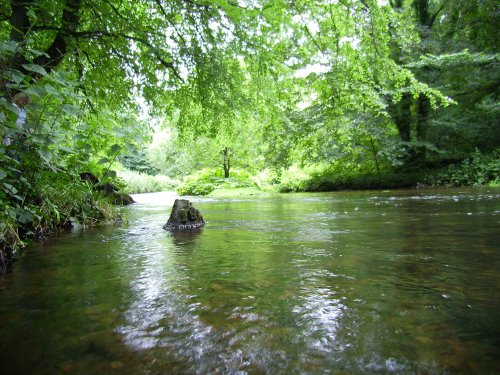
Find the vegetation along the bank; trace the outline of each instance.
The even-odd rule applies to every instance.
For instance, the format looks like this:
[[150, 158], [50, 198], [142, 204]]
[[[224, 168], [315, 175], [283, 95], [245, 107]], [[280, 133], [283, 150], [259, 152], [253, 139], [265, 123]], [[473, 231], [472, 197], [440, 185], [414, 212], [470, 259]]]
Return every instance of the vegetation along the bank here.
[[[77, 223], [89, 225], [117, 219], [118, 213], [105, 191], [142, 192], [177, 188], [181, 194], [216, 194], [229, 189], [244, 191], [306, 191], [446, 185], [498, 185], [500, 130], [498, 28], [497, 0], [441, 0], [249, 1], [167, 1], [5, 0], [0, 8], [0, 262], [4, 265], [27, 239], [45, 236], [50, 232]], [[97, 184], [81, 178], [85, 172], [99, 179]]]

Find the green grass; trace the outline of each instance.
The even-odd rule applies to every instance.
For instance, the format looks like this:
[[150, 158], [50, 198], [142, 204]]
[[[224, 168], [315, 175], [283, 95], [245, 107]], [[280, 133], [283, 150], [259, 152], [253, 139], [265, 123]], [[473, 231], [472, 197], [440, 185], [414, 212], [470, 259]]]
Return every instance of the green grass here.
[[172, 179], [168, 176], [160, 175], [153, 176], [126, 169], [117, 171], [118, 176], [125, 181], [126, 187], [126, 191], [131, 194], [167, 191], [173, 191], [179, 185], [179, 181]]
[[184, 179], [183, 183], [176, 189], [179, 195], [207, 195], [217, 190], [223, 189], [230, 190], [244, 188], [257, 189], [257, 185], [250, 174], [243, 170], [232, 170], [230, 178], [223, 178], [220, 174], [220, 170], [210, 169], [204, 169]]
[[208, 194], [209, 197], [222, 198], [250, 197], [270, 197], [278, 195], [278, 192], [266, 191], [262, 190], [255, 187], [249, 187], [247, 188], [223, 188], [217, 189]]

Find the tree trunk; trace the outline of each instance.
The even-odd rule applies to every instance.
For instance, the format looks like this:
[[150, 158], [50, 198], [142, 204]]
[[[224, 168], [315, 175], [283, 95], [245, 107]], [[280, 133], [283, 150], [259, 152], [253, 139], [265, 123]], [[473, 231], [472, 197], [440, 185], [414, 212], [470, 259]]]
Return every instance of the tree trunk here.
[[224, 174], [224, 178], [229, 178], [230, 176], [230, 170], [231, 166], [230, 159], [230, 149], [227, 147], [225, 147], [222, 153], [224, 158], [223, 161]]
[[399, 102], [389, 106], [389, 111], [392, 118], [397, 128], [400, 138], [404, 142], [411, 142], [411, 125], [412, 121], [411, 110], [412, 98], [409, 93], [405, 93]]
[[[38, 65], [42, 66], [49, 72], [55, 68], [62, 60], [68, 51], [68, 43], [67, 38], [70, 38], [76, 32], [80, 22], [80, 12], [82, 0], [66, 0], [64, 7], [61, 21], [62, 25], [58, 30], [52, 42], [45, 51], [46, 54], [38, 56], [33, 62]], [[27, 34], [33, 31], [33, 27], [27, 14], [29, 8], [35, 2], [32, 0], [11, 0], [11, 7], [12, 12], [10, 22], [12, 27], [10, 35], [10, 40], [18, 43], [23, 43], [29, 36]], [[28, 62], [22, 55], [15, 55], [10, 62], [12, 68], [25, 73], [29, 73], [21, 66]], [[34, 77], [35, 79], [40, 77]]]
[[30, 26], [29, 19], [27, 14], [28, 8], [32, 3], [34, 1], [18, 0], [13, 0], [11, 3], [11, 10], [12, 10], [10, 22], [11, 22], [11, 27], [10, 40], [20, 43], [25, 40], [25, 36], [28, 31]]
[[[430, 111], [430, 103], [428, 98], [421, 93], [415, 103], [410, 93], [404, 93], [399, 103], [389, 106], [389, 112], [391, 117], [397, 128], [401, 140], [404, 142], [418, 141], [423, 142], [427, 140], [428, 122]], [[421, 39], [425, 39], [427, 34], [426, 30], [430, 29], [439, 11], [435, 14], [431, 15], [429, 9], [429, 0], [413, 0], [412, 5], [415, 11], [420, 32]], [[426, 160], [426, 148], [421, 145], [413, 145], [409, 144], [407, 150], [407, 156], [404, 161], [405, 166], [415, 166]], [[393, 0], [389, 3], [396, 9], [402, 7], [403, 2], [398, 0]], [[412, 105], [416, 104], [416, 113], [412, 113]], [[413, 123], [415, 127], [412, 140], [412, 127]], [[399, 54], [399, 49], [394, 53]]]
[[[427, 141], [428, 122], [430, 109], [430, 102], [428, 98], [424, 94], [420, 94], [417, 101], [416, 131], [416, 137], [417, 141], [423, 142]], [[421, 161], [425, 161], [426, 153], [426, 147], [420, 146], [418, 153], [418, 157]]]
[[[430, 110], [430, 102], [428, 97], [423, 94], [420, 94], [417, 100], [416, 107], [416, 141], [423, 142], [427, 141], [428, 122]], [[414, 0], [414, 5], [420, 26], [420, 36], [423, 42], [428, 36], [428, 30], [431, 29], [436, 16], [438, 15], [439, 11], [433, 16], [431, 16], [429, 8], [429, 0]], [[426, 156], [426, 147], [422, 145], [418, 145], [414, 151], [413, 160], [415, 164], [421, 164], [425, 162]], [[425, 81], [429, 73], [425, 68], [421, 73]], [[425, 47], [423, 52], [428, 52]]]

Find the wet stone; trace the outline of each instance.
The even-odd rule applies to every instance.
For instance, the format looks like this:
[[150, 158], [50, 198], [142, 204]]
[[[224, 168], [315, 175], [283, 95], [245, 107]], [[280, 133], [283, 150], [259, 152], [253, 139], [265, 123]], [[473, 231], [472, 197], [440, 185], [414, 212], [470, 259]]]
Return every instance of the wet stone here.
[[199, 210], [196, 209], [189, 200], [183, 199], [176, 199], [174, 203], [170, 217], [167, 222], [164, 226], [163, 229], [171, 231], [180, 231], [191, 230], [203, 227], [206, 224]]

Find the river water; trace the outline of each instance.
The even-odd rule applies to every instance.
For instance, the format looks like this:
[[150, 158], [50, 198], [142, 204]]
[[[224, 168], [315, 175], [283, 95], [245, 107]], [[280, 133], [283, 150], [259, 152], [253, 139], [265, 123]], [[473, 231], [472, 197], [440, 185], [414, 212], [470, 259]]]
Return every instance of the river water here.
[[30, 247], [6, 275], [0, 277], [0, 372], [4, 374], [310, 374], [363, 374], [367, 373], [430, 374], [466, 373], [491, 375], [500, 369], [500, 189], [466, 189], [304, 194], [292, 194], [266, 198], [221, 199], [191, 198], [208, 223], [198, 232], [173, 234], [161, 230], [168, 218], [175, 196], [166, 192], [134, 196], [138, 202], [122, 211], [126, 224], [88, 229], [77, 228]]

